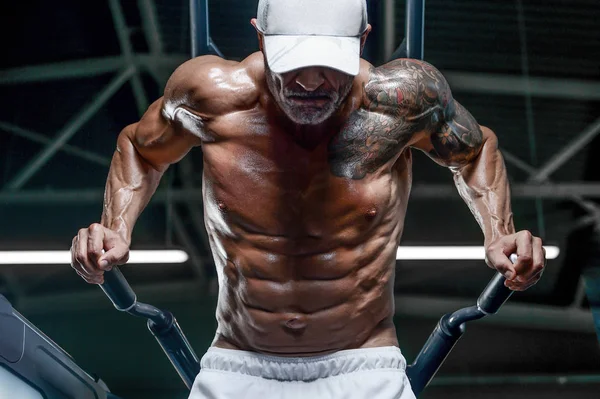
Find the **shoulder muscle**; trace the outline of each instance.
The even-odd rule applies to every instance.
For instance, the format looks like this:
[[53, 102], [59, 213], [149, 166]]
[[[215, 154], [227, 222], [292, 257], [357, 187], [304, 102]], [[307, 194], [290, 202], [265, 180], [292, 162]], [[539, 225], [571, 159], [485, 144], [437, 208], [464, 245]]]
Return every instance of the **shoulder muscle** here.
[[398, 112], [403, 113], [405, 117], [416, 120], [438, 111], [443, 111], [453, 99], [448, 83], [439, 70], [426, 62], [412, 59], [398, 59], [373, 69], [371, 78], [365, 89], [365, 94], [373, 106], [384, 108], [390, 107]]
[[398, 59], [376, 69], [375, 75], [379, 77], [380, 87], [387, 87], [385, 98], [385, 106], [395, 108], [407, 122], [413, 125], [413, 137], [412, 142], [425, 151], [438, 162], [447, 166], [455, 166], [462, 165], [470, 161], [478, 154], [483, 142], [481, 128], [472, 115], [460, 104], [453, 97], [448, 83], [440, 71], [432, 65], [422, 61], [410, 59]]
[[177, 112], [182, 111], [193, 114], [204, 120], [209, 120], [216, 117], [250, 107], [252, 102], [257, 98], [256, 85], [250, 75], [246, 66], [242, 63], [228, 61], [215, 56], [201, 56], [188, 61], [177, 68], [171, 76], [165, 88], [164, 95], [164, 114], [171, 119], [175, 118]]

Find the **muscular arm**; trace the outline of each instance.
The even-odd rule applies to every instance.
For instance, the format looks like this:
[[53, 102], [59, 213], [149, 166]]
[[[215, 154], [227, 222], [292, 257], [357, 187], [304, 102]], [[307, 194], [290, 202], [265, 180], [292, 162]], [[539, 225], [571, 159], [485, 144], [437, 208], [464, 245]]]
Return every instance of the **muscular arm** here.
[[174, 72], [166, 86], [164, 96], [151, 105], [139, 122], [126, 127], [119, 136], [107, 179], [101, 224], [118, 233], [129, 244], [134, 224], [154, 194], [164, 173], [170, 166], [183, 158], [192, 148], [200, 145], [203, 139], [208, 139], [203, 129], [203, 117], [199, 114], [208, 114], [210, 110], [206, 103], [210, 97], [204, 73], [221, 60], [211, 57], [201, 57], [182, 65]]
[[191, 148], [200, 144], [199, 139], [177, 126], [163, 115], [162, 110], [165, 99], [161, 99], [150, 106], [147, 112], [139, 122], [126, 127], [120, 134], [117, 140], [117, 147], [113, 157], [106, 183], [103, 211], [101, 225], [119, 233], [126, 242], [130, 243], [133, 226], [155, 192], [164, 173], [171, 164], [175, 163], [188, 153]]
[[[472, 212], [484, 233], [487, 263], [506, 277], [505, 285], [514, 290], [524, 290], [535, 284], [541, 276], [545, 263], [545, 255], [541, 239], [526, 231], [515, 233], [511, 208], [510, 189], [503, 158], [498, 148], [497, 138], [491, 130], [480, 126], [469, 112], [453, 98], [447, 82], [439, 71], [427, 63], [409, 59], [400, 59], [371, 70], [368, 82], [363, 86], [363, 101], [364, 107], [353, 113], [348, 122], [330, 144], [330, 162], [332, 173], [337, 176], [355, 179], [362, 179], [395, 162], [406, 147], [411, 146], [421, 150], [438, 163], [452, 170], [458, 191]], [[514, 253], [519, 256], [514, 266], [507, 256]]]
[[413, 146], [423, 151], [436, 162], [449, 168], [453, 173], [455, 183], [459, 193], [468, 206], [484, 233], [486, 247], [497, 238], [515, 233], [511, 208], [510, 189], [503, 157], [499, 150], [497, 137], [490, 129], [480, 126], [469, 112], [453, 98], [448, 84], [440, 72], [429, 64], [412, 60], [402, 60], [413, 72], [413, 78], [421, 81], [415, 85], [415, 92], [408, 95], [414, 98], [416, 107], [412, 117], [420, 128], [416, 131]]

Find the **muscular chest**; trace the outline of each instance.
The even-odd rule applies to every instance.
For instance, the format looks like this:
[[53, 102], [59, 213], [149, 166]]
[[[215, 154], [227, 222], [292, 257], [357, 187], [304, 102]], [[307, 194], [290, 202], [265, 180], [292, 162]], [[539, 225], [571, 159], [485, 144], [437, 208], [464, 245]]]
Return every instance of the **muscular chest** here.
[[[385, 143], [371, 143], [366, 137], [363, 147], [368, 146], [372, 152], [364, 151], [359, 146], [360, 126], [354, 126], [352, 132], [347, 125], [310, 150], [296, 143], [286, 131], [270, 126], [236, 125], [240, 131], [229, 139], [205, 146], [205, 173], [206, 201], [213, 204], [213, 217], [222, 219], [226, 225], [237, 224], [250, 230], [267, 231], [272, 234], [323, 236], [348, 229], [366, 229], [382, 220], [399, 198], [397, 194], [408, 186], [408, 181], [392, 171], [392, 167], [385, 168], [387, 154], [375, 155], [373, 145], [381, 147]], [[354, 173], [350, 177], [336, 172], [340, 165]], [[365, 164], [375, 173], [368, 173], [358, 176]], [[340, 145], [344, 140], [346, 149], [342, 151]], [[394, 150], [388, 149], [390, 155]]]

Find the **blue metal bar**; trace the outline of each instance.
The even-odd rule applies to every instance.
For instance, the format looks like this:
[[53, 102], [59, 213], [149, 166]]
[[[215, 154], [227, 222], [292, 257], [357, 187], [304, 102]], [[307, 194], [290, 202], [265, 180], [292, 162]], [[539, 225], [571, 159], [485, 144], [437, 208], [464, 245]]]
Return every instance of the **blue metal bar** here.
[[220, 51], [216, 45], [212, 40], [213, 39], [209, 39], [209, 49], [211, 53], [219, 56], [220, 57], [224, 57], [224, 56], [221, 51]]
[[176, 320], [171, 313], [137, 301], [136, 295], [118, 267], [104, 273], [104, 282], [100, 287], [112, 302], [117, 310], [147, 319], [147, 326], [180, 376], [187, 387], [191, 389], [195, 379], [200, 371], [200, 361]]
[[424, 32], [425, 0], [407, 0], [406, 7], [406, 41], [407, 57], [415, 59], [423, 60], [424, 56]]
[[477, 306], [460, 309], [451, 314], [447, 314], [443, 316], [412, 364], [407, 367], [406, 372], [415, 396], [418, 397], [431, 381], [443, 363], [465, 331], [467, 322], [479, 319], [497, 313], [501, 306], [509, 299], [513, 291], [504, 286], [505, 278], [497, 272], [477, 300]]
[[210, 43], [209, 28], [208, 0], [190, 0], [190, 19], [192, 54], [192, 58], [209, 53]]
[[190, 0], [190, 18], [191, 36], [192, 58], [208, 54], [213, 54], [222, 57], [224, 56], [212, 40], [210, 36], [210, 30], [208, 0]]

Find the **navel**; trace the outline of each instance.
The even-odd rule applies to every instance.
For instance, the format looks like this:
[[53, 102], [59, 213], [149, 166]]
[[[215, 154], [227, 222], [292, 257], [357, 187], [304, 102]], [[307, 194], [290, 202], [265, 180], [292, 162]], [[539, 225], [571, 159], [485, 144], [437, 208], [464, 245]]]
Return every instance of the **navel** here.
[[307, 326], [306, 318], [301, 316], [293, 316], [295, 317], [290, 317], [285, 321], [284, 325], [285, 329], [289, 332], [293, 334], [299, 334], [303, 333]]

